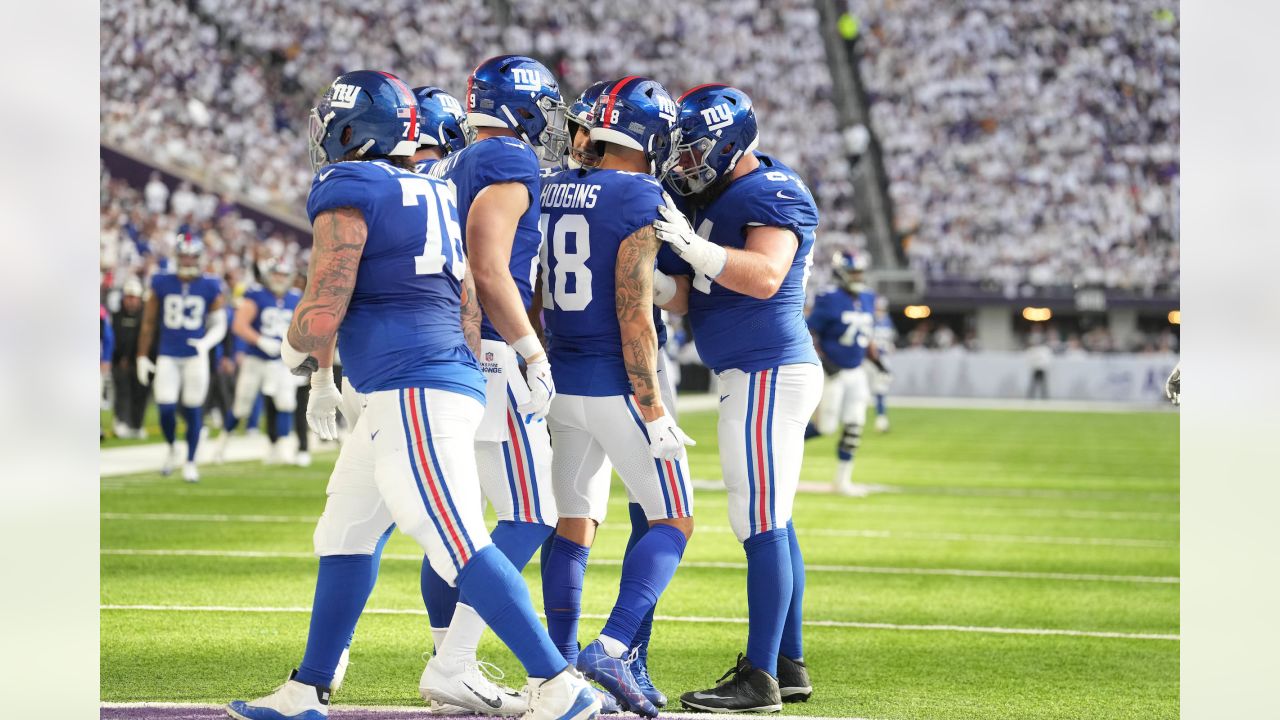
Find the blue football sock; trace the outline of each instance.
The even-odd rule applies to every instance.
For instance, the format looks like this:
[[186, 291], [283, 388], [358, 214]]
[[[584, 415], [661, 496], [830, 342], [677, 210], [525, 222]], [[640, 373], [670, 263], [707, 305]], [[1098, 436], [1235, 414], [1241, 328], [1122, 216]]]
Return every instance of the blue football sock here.
[[810, 422], [806, 425], [804, 440], [808, 440], [817, 437], [821, 435], [814, 423]]
[[544, 580], [550, 554], [554, 546], [555, 535], [553, 533], [546, 538], [540, 549], [540, 573]]
[[164, 437], [167, 443], [171, 445], [176, 442], [177, 412], [177, 404], [158, 404], [159, 423]]
[[186, 439], [188, 448], [187, 457], [188, 462], [193, 462], [195, 458], [203, 422], [203, 408], [199, 407], [190, 408], [183, 406], [183, 412], [184, 420], [186, 424]]
[[548, 633], [565, 660], [575, 665], [579, 649], [577, 633], [584, 579], [590, 549], [558, 535], [553, 538], [553, 548], [543, 572], [543, 594]]
[[[649, 530], [649, 523], [641, 504], [632, 502], [627, 505], [632, 528], [624, 556], [624, 561], [638, 541]], [[645, 616], [636, 632], [631, 646], [640, 648], [639, 656], [642, 660], [647, 659], [647, 650], [651, 636], [655, 605]]]
[[[553, 532], [554, 528], [545, 524], [511, 521], [499, 521], [491, 535], [491, 539], [519, 574], [528, 563], [533, 554]], [[460, 593], [454, 602], [461, 602], [474, 607], [465, 594]], [[447, 612], [452, 617], [453, 607]]]
[[321, 687], [329, 687], [341, 653], [352, 635], [369, 593], [370, 566], [373, 558], [369, 555], [338, 555], [321, 557], [306, 649], [295, 679], [300, 682]]
[[288, 412], [278, 411], [276, 415], [276, 433], [278, 438], [286, 438], [291, 434], [293, 422], [293, 412]]
[[802, 607], [805, 584], [805, 567], [793, 521], [788, 521], [787, 526], [792, 574], [792, 595], [783, 630], [780, 646], [780, 653], [793, 660], [803, 661], [802, 621], [803, 611]]
[[876, 411], [878, 416], [883, 416], [887, 413], [884, 394], [877, 394], [875, 397], [875, 401]]
[[[383, 551], [391, 535], [395, 528], [394, 522], [383, 534], [378, 540], [371, 558], [369, 589], [370, 594], [376, 585]], [[352, 633], [348, 638], [346, 643], [346, 647], [350, 647], [354, 637], [354, 627]]]
[[239, 419], [231, 411], [226, 411], [224, 418], [224, 423], [223, 432], [230, 433], [236, 429], [239, 423]]
[[522, 577], [502, 553], [495, 546], [487, 546], [475, 554], [459, 573], [457, 584], [462, 594], [471, 600], [469, 604], [520, 661], [531, 678], [552, 678], [566, 668], [566, 661], [548, 637], [534, 611], [528, 589]]
[[420, 588], [424, 604], [428, 614], [430, 627], [437, 630], [442, 630], [448, 628], [452, 620], [459, 597], [459, 591], [457, 587], [449, 585], [432, 567], [428, 559], [424, 557], [421, 570], [420, 581]]
[[646, 615], [651, 612], [676, 571], [688, 541], [680, 530], [670, 525], [656, 524], [638, 541], [623, 563], [618, 598], [607, 622], [601, 633], [620, 641], [628, 647], [633, 645], [634, 637]]
[[777, 657], [783, 629], [791, 600], [793, 580], [789, 540], [790, 534], [786, 529], [776, 529], [752, 536], [744, 542], [747, 562], [747, 586], [749, 625], [746, 656], [756, 668], [762, 669], [776, 678]]

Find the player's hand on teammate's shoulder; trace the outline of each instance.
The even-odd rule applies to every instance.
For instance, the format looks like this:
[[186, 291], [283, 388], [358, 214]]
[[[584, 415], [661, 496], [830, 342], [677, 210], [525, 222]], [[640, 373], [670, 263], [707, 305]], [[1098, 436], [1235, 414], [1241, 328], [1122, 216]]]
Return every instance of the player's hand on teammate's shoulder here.
[[645, 423], [650, 442], [651, 455], [655, 458], [665, 460], [676, 460], [684, 450], [684, 446], [693, 446], [697, 443], [687, 435], [676, 423], [673, 417], [669, 414], [665, 414], [651, 421]]

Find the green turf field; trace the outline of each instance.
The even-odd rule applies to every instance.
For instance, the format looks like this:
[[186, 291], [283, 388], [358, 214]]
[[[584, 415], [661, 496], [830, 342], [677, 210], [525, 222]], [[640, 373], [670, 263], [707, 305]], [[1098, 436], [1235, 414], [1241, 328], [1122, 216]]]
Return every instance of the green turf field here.
[[[808, 704], [786, 706], [789, 714], [915, 719], [1001, 718], [1177, 718], [1179, 684], [1178, 417], [1173, 414], [1113, 414], [897, 409], [892, 434], [867, 433], [854, 479], [889, 486], [890, 491], [859, 499], [804, 492], [797, 498], [795, 518], [808, 563], [806, 654], [817, 690]], [[150, 474], [104, 479], [101, 501], [101, 696], [104, 701], [221, 702], [268, 693], [300, 659], [307, 629], [309, 607], [316, 568], [311, 537], [332, 455], [307, 469], [266, 467], [253, 463], [203, 467], [198, 487]], [[697, 529], [676, 577], [659, 606], [650, 664], [655, 681], [670, 696], [707, 686], [729, 667], [745, 641], [745, 573], [741, 548], [728, 529], [723, 491], [696, 492]], [[380, 579], [357, 631], [348, 678], [337, 704], [413, 705], [429, 637], [418, 590], [419, 554], [409, 539], [396, 535], [388, 547]], [[582, 634], [590, 640], [612, 605], [627, 528], [624, 494], [617, 488], [587, 576]], [[690, 460], [696, 479], [718, 480], [714, 413], [685, 414], [681, 424], [697, 441]], [[803, 480], [826, 483], [834, 466], [833, 439], [809, 444]], [[481, 655], [522, 679], [513, 657], [489, 634]], [[525, 572], [540, 608], [536, 564]]]

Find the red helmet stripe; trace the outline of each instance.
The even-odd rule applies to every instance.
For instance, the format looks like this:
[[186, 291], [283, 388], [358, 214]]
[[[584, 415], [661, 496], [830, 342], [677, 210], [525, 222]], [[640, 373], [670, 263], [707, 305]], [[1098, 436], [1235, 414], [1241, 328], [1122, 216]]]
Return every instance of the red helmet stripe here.
[[608, 127], [610, 123], [609, 120], [614, 109], [617, 93], [621, 91], [629, 82], [638, 78], [640, 76], [627, 76], [616, 83], [607, 93], [609, 99], [602, 120], [603, 126]]
[[708, 83], [693, 87], [687, 90], [677, 98], [676, 102], [679, 103], [689, 95], [695, 91], [710, 87], [729, 87], [728, 85], [721, 83]]

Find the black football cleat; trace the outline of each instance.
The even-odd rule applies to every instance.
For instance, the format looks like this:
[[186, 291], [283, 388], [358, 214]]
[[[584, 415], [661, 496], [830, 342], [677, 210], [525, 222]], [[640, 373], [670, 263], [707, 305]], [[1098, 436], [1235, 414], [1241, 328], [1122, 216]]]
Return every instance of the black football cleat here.
[[683, 693], [681, 703], [689, 710], [719, 713], [737, 713], [748, 712], [775, 713], [781, 711], [782, 703], [778, 681], [763, 670], [754, 667], [744, 655], [739, 654], [737, 664], [721, 677], [718, 685], [707, 690]]
[[806, 702], [811, 697], [813, 690], [805, 663], [779, 655], [777, 667], [778, 673], [778, 682], [783, 703]]

